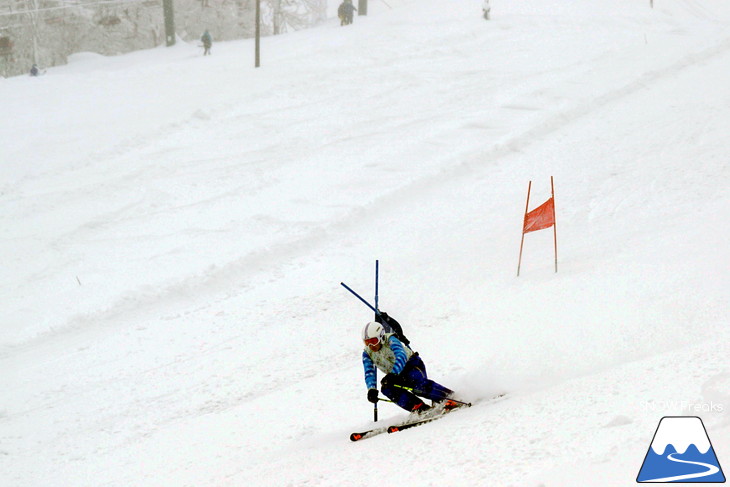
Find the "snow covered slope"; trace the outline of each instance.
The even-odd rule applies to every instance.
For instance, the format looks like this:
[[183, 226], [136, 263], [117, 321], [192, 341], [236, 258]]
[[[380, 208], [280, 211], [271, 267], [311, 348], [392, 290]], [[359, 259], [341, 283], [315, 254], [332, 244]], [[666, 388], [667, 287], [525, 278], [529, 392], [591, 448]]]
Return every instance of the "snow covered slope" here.
[[[730, 175], [730, 4], [712, 0], [655, 0], [655, 6], [628, 0], [494, 2], [491, 22], [480, 18], [480, 1], [370, 1], [369, 14], [345, 29], [334, 19], [318, 28], [263, 40], [261, 69], [253, 69], [253, 42], [218, 43], [205, 59], [197, 46], [183, 44], [112, 58], [84, 54], [38, 78], [0, 79], [0, 255], [0, 485], [47, 486], [407, 485], [612, 486], [633, 483], [662, 415], [701, 415], [721, 465], [730, 465], [730, 330], [728, 326]], [[338, 285], [342, 281], [371, 298], [375, 258], [381, 262], [380, 305], [402, 323], [433, 377], [475, 401], [506, 389], [508, 400], [465, 410], [423, 427], [350, 445], [348, 433], [372, 426], [359, 357], [359, 331], [372, 314]], [[555, 177], [560, 269], [553, 273], [552, 231], [527, 234], [521, 276], [515, 276], [527, 181], [532, 180], [534, 205], [549, 197], [549, 176]], [[381, 424], [405, 417], [392, 405], [380, 404]]]

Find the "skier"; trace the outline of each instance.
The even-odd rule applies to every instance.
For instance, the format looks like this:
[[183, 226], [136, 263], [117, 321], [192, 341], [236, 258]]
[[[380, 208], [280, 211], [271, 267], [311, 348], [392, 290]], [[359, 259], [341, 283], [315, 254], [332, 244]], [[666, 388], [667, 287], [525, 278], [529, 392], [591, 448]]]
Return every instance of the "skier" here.
[[352, 0], [343, 0], [342, 4], [338, 8], [338, 16], [341, 21], [341, 26], [347, 25], [353, 23], [353, 12], [357, 10], [352, 3]]
[[[377, 368], [386, 374], [381, 381], [381, 392], [403, 409], [421, 414], [433, 407], [424, 403], [422, 399], [412, 392], [401, 387], [410, 388], [419, 395], [431, 400], [434, 405], [442, 405], [444, 410], [450, 410], [459, 407], [460, 403], [451, 399], [455, 392], [427, 378], [426, 367], [418, 353], [414, 352], [397, 338], [396, 333], [387, 332], [383, 324], [374, 321], [366, 324], [361, 334], [365, 345], [362, 357], [366, 385], [368, 389], [367, 400], [375, 404], [378, 400], [377, 377]], [[386, 319], [393, 320], [386, 315]]]
[[204, 51], [204, 55], [210, 55], [210, 51], [212, 46], [212, 37], [208, 30], [205, 30], [204, 34], [202, 35], [201, 40], [203, 43]]
[[484, 0], [482, 8], [483, 12], [483, 17], [486, 21], [490, 19], [490, 11], [491, 9], [490, 4], [490, 0]]
[[33, 64], [30, 70], [30, 76], [31, 76], [35, 77], [40, 75], [40, 71], [37, 65], [38, 64]]

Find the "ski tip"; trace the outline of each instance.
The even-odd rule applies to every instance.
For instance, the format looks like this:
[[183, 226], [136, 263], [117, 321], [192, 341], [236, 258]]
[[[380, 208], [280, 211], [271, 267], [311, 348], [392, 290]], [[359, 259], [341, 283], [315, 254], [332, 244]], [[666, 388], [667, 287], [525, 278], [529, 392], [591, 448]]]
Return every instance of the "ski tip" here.
[[397, 426], [389, 426], [387, 432], [390, 433], [394, 433], [399, 431], [399, 427]]
[[363, 438], [363, 435], [360, 433], [352, 433], [350, 436], [350, 440], [354, 442], [355, 441], [357, 441]]

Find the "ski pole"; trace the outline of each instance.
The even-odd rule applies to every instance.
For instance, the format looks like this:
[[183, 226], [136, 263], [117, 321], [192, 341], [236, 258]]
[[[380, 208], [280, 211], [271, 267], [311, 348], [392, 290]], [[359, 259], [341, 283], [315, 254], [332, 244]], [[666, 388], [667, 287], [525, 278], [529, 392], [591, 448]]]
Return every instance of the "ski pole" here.
[[[374, 403], [374, 422], [378, 422], [378, 410], [377, 403], [378, 402]], [[386, 402], [391, 403], [395, 403], [394, 401], [380, 397], [378, 397], [378, 401]]]
[[375, 267], [375, 306], [376, 319], [379, 314], [378, 311], [379, 308], [378, 303], [378, 293], [379, 271], [379, 262], [380, 261], [376, 260]]
[[392, 384], [392, 386], [401, 389], [405, 390], [412, 393], [412, 394], [419, 395], [426, 395], [425, 393], [416, 389], [406, 386], [404, 386], [396, 384]]
[[360, 300], [378, 315], [380, 314], [378, 310], [369, 303], [356, 292], [348, 286], [343, 282], [341, 282], [341, 285], [350, 292], [356, 297]]

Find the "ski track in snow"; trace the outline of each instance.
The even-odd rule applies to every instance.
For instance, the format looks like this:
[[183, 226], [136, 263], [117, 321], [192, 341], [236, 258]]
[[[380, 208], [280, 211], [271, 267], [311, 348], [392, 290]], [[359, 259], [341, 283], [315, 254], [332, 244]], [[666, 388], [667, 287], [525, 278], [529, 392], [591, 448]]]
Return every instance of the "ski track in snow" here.
[[[265, 70], [244, 70], [249, 41], [217, 44], [216, 55], [202, 62], [189, 46], [73, 63], [42, 78], [0, 80], [0, 101], [9, 113], [1, 132], [26, 131], [30, 138], [9, 142], [0, 193], [4, 271], [0, 361], [4, 398], [0, 400], [0, 485], [343, 485], [370, 485], [374, 471], [394, 485], [465, 483], [472, 485], [618, 485], [634, 479], [660, 416], [667, 414], [702, 414], [721, 460], [730, 452], [728, 411], [694, 411], [686, 404], [730, 404], [726, 290], [727, 234], [727, 125], [730, 11], [704, 1], [667, 1], [652, 12], [628, 2], [597, 2], [589, 7], [546, 0], [496, 6], [486, 26], [475, 6], [436, 1], [372, 6], [373, 14], [345, 30], [333, 24], [268, 40]], [[495, 404], [481, 404], [422, 427], [350, 445], [349, 432], [371, 427], [372, 408], [364, 399], [357, 330], [370, 314], [337, 285], [342, 280], [369, 296], [374, 258], [381, 258], [381, 305], [401, 321], [425, 358], [431, 377], [479, 400], [507, 387], [511, 397]], [[540, 234], [528, 235], [522, 278], [513, 279], [526, 180], [533, 179], [535, 203], [545, 196], [545, 180], [555, 174], [561, 271], [552, 275], [550, 239]], [[15, 98], [19, 93], [46, 111], [36, 120]], [[383, 404], [380, 424], [397, 422], [405, 413]], [[107, 107], [106, 119], [88, 110], [96, 105]], [[151, 75], [166, 89], [149, 87]], [[199, 78], [208, 69], [208, 87]]]
[[[594, 94], [594, 98], [559, 112], [518, 135], [511, 137], [486, 153], [477, 153], [438, 172], [413, 181], [361, 208], [355, 208], [323, 225], [309, 226], [300, 237], [267, 247], [237, 260], [224, 262], [197, 278], [186, 277], [181, 281], [169, 284], [152, 294], [141, 293], [123, 297], [120, 302], [114, 303], [99, 316], [88, 316], [72, 318], [71, 322], [54, 327], [51, 335], [67, 333], [71, 329], [89, 329], [90, 323], [107, 323], [130, 312], [130, 304], [135, 308], [156, 306], [167, 297], [174, 300], [182, 296], [204, 293], [211, 296], [231, 287], [239, 287], [244, 280], [248, 280], [253, 268], [256, 273], [272, 271], [267, 262], [274, 264], [284, 256], [290, 259], [302, 257], [323, 243], [332, 233], [343, 233], [360, 222], [357, 216], [367, 214], [374, 219], [385, 213], [405, 197], [421, 197], [445, 180], [451, 178], [484, 177], [479, 162], [495, 161], [509, 153], [525, 150], [531, 145], [602, 108], [632, 95], [648, 86], [728, 52], [730, 48], [730, 37], [717, 45], [689, 55], [667, 67], [643, 73], [636, 79], [608, 92]], [[172, 129], [175, 133], [188, 132], [197, 128], [190, 129], [186, 123], [175, 123], [141, 140], [129, 141], [116, 147], [105, 156], [101, 153], [92, 155], [92, 159], [118, 157], [134, 158], [136, 153], [147, 151], [147, 147], [157, 144], [159, 137]], [[109, 221], [125, 221], [119, 217], [125, 215], [138, 220], [142, 215], [131, 215], [137, 204], [100, 215], [72, 234], [63, 235], [62, 240], [72, 240], [85, 228], [97, 228]], [[208, 200], [197, 201], [193, 205], [205, 205], [230, 198], [245, 187], [240, 186]], [[116, 186], [124, 186], [139, 178], [140, 173], [133, 173], [116, 182]], [[577, 76], [572, 70], [564, 70], [564, 80]], [[586, 65], [582, 63], [577, 66], [580, 75], [585, 75]], [[174, 139], [185, 140], [184, 135], [175, 135]], [[538, 91], [545, 91], [544, 85]], [[44, 332], [41, 337], [49, 336]]]

